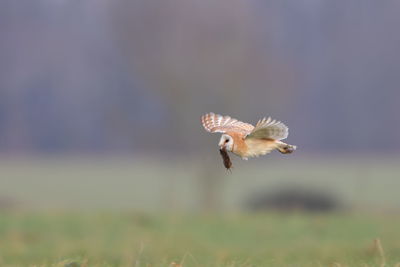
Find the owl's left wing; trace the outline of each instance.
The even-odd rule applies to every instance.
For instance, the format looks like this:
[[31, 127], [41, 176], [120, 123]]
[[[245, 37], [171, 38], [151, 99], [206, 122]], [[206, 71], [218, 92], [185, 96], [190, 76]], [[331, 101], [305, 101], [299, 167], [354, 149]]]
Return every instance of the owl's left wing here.
[[250, 124], [242, 122], [228, 116], [224, 116], [217, 114], [211, 113], [202, 116], [201, 119], [203, 127], [209, 132], [213, 133], [216, 132], [225, 133], [230, 131], [244, 133], [242, 134], [246, 135], [250, 134], [254, 128], [254, 126]]
[[288, 136], [288, 127], [280, 121], [273, 120], [269, 116], [267, 120], [266, 118], [259, 120], [255, 127], [252, 131], [246, 138], [251, 138], [262, 139], [266, 138], [270, 139], [281, 140], [286, 139]]

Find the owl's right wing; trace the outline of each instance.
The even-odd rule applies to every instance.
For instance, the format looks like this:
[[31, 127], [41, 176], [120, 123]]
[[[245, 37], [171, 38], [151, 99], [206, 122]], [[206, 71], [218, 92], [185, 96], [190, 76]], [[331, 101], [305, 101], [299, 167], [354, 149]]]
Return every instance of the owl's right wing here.
[[268, 119], [265, 118], [259, 121], [258, 122], [255, 127], [251, 132], [246, 138], [250, 138], [263, 139], [267, 138], [268, 139], [282, 140], [287, 138], [288, 136], [288, 127], [280, 121], [272, 120], [270, 116]]
[[242, 134], [246, 135], [250, 134], [254, 128], [254, 126], [250, 124], [242, 122], [228, 116], [224, 116], [217, 114], [211, 113], [202, 116], [201, 119], [203, 127], [209, 132], [213, 133], [216, 132], [225, 133], [230, 131], [244, 133]]

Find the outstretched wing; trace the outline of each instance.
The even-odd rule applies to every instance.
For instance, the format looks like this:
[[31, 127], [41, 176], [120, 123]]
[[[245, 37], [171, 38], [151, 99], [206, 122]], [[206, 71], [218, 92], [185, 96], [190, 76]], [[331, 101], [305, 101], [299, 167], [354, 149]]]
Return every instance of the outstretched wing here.
[[228, 116], [224, 116], [217, 114], [212, 113], [208, 113], [208, 114], [202, 116], [201, 119], [203, 127], [209, 132], [213, 133], [215, 132], [219, 132], [223, 133], [231, 131], [243, 133], [244, 135], [248, 135], [254, 128], [254, 126], [250, 124], [242, 122]]
[[250, 138], [265, 139], [265, 138], [278, 140], [282, 140], [287, 138], [288, 136], [288, 127], [280, 121], [273, 120], [269, 116], [267, 120], [266, 118], [259, 120], [255, 127], [251, 132], [246, 138]]

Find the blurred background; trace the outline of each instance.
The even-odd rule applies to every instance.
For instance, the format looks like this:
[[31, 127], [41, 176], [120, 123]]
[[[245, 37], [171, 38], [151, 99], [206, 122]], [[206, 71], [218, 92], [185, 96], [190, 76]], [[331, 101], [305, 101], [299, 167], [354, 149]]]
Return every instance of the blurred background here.
[[[370, 0], [356, 1], [338, 0], [333, 2], [282, 0], [259, 1], [165, 0], [82, 0], [8, 0], [0, 2], [0, 209], [45, 210], [110, 210], [156, 212], [226, 212], [259, 211], [270, 209], [324, 211], [338, 210], [399, 212], [400, 160], [400, 71], [399, 2], [395, 0], [379, 1]], [[225, 171], [217, 149], [218, 136], [207, 133], [200, 124], [200, 116], [208, 112], [219, 113], [252, 123], [267, 115], [286, 123], [290, 128], [288, 143], [298, 145], [298, 151], [291, 155], [273, 154], [245, 162], [233, 156], [234, 170], [230, 173]]]

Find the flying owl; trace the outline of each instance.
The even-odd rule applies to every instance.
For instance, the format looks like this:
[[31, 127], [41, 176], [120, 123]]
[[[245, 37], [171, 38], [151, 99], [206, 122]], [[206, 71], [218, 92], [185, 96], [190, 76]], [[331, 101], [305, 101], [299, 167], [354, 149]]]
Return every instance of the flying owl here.
[[282, 140], [288, 138], [288, 127], [279, 121], [273, 120], [270, 117], [259, 120], [255, 126], [237, 120], [228, 116], [224, 116], [212, 113], [201, 116], [201, 121], [204, 128], [209, 132], [213, 133], [217, 132], [222, 133], [218, 146], [226, 168], [229, 169], [232, 165], [227, 152], [231, 152], [246, 160], [251, 157], [256, 157], [267, 154], [274, 150], [277, 150], [283, 154], [289, 154], [296, 150], [296, 146], [287, 144], [281, 141]]

